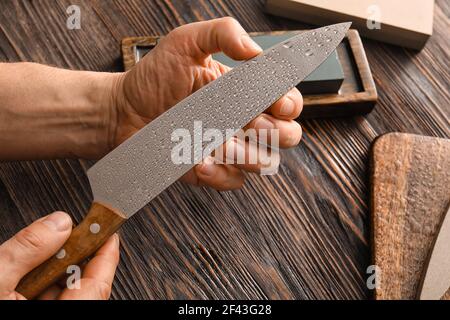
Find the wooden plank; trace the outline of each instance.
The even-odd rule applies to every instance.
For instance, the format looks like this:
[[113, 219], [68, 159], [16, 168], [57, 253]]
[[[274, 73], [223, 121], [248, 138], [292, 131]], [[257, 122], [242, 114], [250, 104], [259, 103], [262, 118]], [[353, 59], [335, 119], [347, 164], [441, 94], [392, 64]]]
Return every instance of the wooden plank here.
[[[267, 0], [266, 9], [269, 13], [313, 24], [331, 24], [340, 22], [353, 21], [353, 27], [359, 30], [361, 34], [370, 38], [415, 49], [422, 49], [433, 32], [433, 22], [434, 0], [411, 0], [407, 2], [386, 0], [349, 0], [333, 1], [323, 0]], [[379, 27], [368, 27], [373, 23], [379, 23]]]
[[418, 297], [418, 291], [425, 269], [430, 251], [450, 202], [450, 140], [406, 134], [394, 133], [379, 137], [374, 144], [372, 151], [371, 187], [373, 250], [374, 264], [379, 267], [381, 285], [375, 292], [375, 298], [380, 299], [414, 299]]
[[[300, 146], [284, 152], [280, 175], [273, 177], [250, 176], [243, 191], [219, 193], [208, 189], [197, 189], [178, 183], [164, 193], [122, 228], [121, 262], [114, 285], [113, 299], [221, 298], [360, 299], [370, 297], [371, 293], [366, 286], [366, 268], [370, 263], [369, 200], [367, 174], [368, 153], [373, 138], [385, 132], [400, 131], [449, 138], [450, 132], [448, 125], [450, 93], [446, 88], [449, 82], [448, 65], [449, 45], [448, 39], [450, 4], [446, 0], [437, 0], [435, 33], [423, 51], [418, 53], [370, 41], [364, 43], [379, 95], [378, 107], [368, 116], [333, 120], [303, 120], [304, 138]], [[62, 67], [107, 71], [122, 70], [120, 42], [124, 37], [165, 34], [180, 24], [229, 15], [236, 17], [248, 31], [295, 30], [307, 28], [304, 24], [265, 15], [263, 0], [194, 0], [188, 3], [183, 0], [119, 0], [78, 0], [82, 13], [82, 30], [67, 31], [65, 10], [73, 1], [40, 0], [36, 1], [9, 0], [2, 2], [0, 13], [0, 61], [34, 61]], [[88, 162], [60, 160], [47, 162], [0, 163], [1, 216], [0, 243], [34, 219], [56, 210], [66, 210], [79, 222], [92, 201], [85, 172]]]

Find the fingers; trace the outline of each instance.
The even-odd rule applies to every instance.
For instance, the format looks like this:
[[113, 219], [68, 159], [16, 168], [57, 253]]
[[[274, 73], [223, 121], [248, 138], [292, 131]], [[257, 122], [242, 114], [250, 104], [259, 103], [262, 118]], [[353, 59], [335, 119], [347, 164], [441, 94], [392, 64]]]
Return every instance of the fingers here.
[[224, 163], [228, 163], [234, 165], [235, 167], [248, 172], [259, 173], [263, 173], [274, 170], [274, 169], [279, 167], [280, 161], [280, 155], [278, 150], [271, 150], [265, 145], [258, 145], [256, 136], [251, 139], [254, 141], [247, 141], [234, 137], [228, 141], [216, 151], [215, 158]]
[[[290, 148], [298, 145], [301, 139], [302, 135], [302, 130], [300, 124], [293, 120], [281, 120], [267, 114], [262, 114], [248, 124], [245, 129], [254, 129], [258, 132], [261, 130], [272, 130], [277, 129], [279, 141], [278, 142], [280, 148]], [[270, 139], [270, 134], [268, 138], [270, 144], [274, 144]]]
[[204, 159], [202, 163], [194, 168], [196, 174], [199, 181], [198, 182], [199, 185], [207, 185], [217, 190], [221, 191], [225, 191], [238, 189], [242, 187], [245, 181], [245, 177], [241, 170], [233, 166], [233, 165], [215, 164], [212, 156]]
[[[245, 177], [241, 169], [247, 171], [261, 173], [264, 168], [266, 174], [270, 174], [278, 168], [280, 161], [280, 154], [275, 150], [262, 152], [261, 148], [268, 148], [263, 145], [257, 146], [253, 143], [244, 142], [243, 139], [237, 139], [233, 138], [215, 152], [222, 155], [221, 160], [227, 160], [232, 160], [232, 164], [219, 164], [215, 163], [212, 157], [206, 158], [203, 163], [197, 166], [191, 171], [183, 177], [183, 181], [200, 186], [207, 185], [221, 191], [238, 189], [244, 184]], [[269, 130], [267, 134], [267, 144], [276, 145], [273, 140], [272, 130], [277, 130], [278, 147], [283, 148], [288, 148], [296, 146], [301, 141], [302, 131], [301, 127], [295, 120], [284, 120], [278, 119], [268, 114], [262, 114], [255, 119], [246, 126], [245, 130], [253, 129], [256, 134], [257, 141], [261, 141], [260, 137], [263, 133], [262, 130]], [[227, 151], [229, 148], [237, 150], [233, 154], [234, 156], [230, 159]], [[239, 154], [244, 155], [243, 160], [239, 159]], [[256, 162], [248, 159], [255, 159], [256, 154]]]
[[234, 19], [230, 17], [226, 17], [218, 19], [190, 24], [175, 29], [168, 37], [179, 39], [180, 43], [185, 43], [191, 40], [184, 49], [188, 55], [200, 59], [206, 58], [211, 54], [222, 51], [231, 58], [235, 60], [247, 60], [259, 54], [262, 50], [248, 35], [241, 25]]
[[60, 212], [56, 212], [35, 222], [21, 231], [13, 237], [0, 246], [0, 291], [9, 291], [14, 290], [21, 278], [52, 256], [59, 250], [70, 236], [72, 228], [72, 220], [66, 213]]
[[295, 88], [290, 91], [284, 96], [272, 105], [266, 112], [270, 114], [277, 118], [285, 120], [293, 120], [299, 117], [302, 111], [303, 107], [303, 98], [301, 94], [298, 89]]
[[79, 289], [64, 290], [58, 299], [65, 300], [105, 300], [109, 299], [117, 265], [118, 265], [120, 256], [119, 251], [119, 236], [115, 234], [103, 245], [92, 259], [86, 265], [81, 279], [79, 285]]

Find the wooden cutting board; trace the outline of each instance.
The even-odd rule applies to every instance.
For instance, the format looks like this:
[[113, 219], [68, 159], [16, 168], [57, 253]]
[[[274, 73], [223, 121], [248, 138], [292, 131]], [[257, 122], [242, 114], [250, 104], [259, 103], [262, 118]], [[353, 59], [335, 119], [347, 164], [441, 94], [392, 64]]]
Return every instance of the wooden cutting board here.
[[[379, 0], [342, 0], [338, 1], [322, 0], [266, 0], [266, 11], [273, 14], [316, 25], [324, 25], [347, 21], [353, 21], [352, 28], [358, 29], [362, 35], [378, 40], [415, 49], [422, 49], [433, 32], [434, 0], [409, 0], [405, 1]], [[372, 21], [378, 23], [379, 26], [372, 25]]]
[[[375, 299], [415, 299], [428, 257], [439, 228], [450, 201], [450, 140], [399, 133], [392, 133], [380, 137], [376, 140], [372, 148], [371, 161], [371, 194], [373, 259], [380, 272], [380, 281], [379, 288], [375, 290]], [[450, 299], [450, 288], [443, 298]]]

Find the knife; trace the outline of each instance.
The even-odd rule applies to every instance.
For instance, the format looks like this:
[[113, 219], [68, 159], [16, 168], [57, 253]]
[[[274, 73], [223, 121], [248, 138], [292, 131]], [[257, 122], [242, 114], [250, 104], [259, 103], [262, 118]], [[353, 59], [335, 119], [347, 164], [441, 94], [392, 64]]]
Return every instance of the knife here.
[[[189, 130], [193, 136], [194, 121], [201, 121], [204, 128], [212, 128], [220, 130], [224, 138], [231, 128], [236, 133], [309, 75], [334, 51], [346, 35], [351, 23], [341, 23], [305, 32], [267, 50], [260, 55], [233, 69], [180, 102], [150, 123], [94, 165], [87, 173], [94, 198], [93, 204], [85, 218], [72, 232], [71, 236], [58, 254], [45, 262], [23, 278], [16, 290], [28, 299], [34, 298], [64, 275], [68, 267], [78, 264], [93, 254], [128, 219], [160, 193], [204, 159], [204, 148], [194, 148], [194, 160], [192, 164], [174, 164], [171, 160], [171, 151], [174, 145], [171, 136], [175, 129], [182, 128]], [[208, 145], [208, 150], [219, 148], [223, 141]]]
[[420, 292], [419, 296], [420, 300], [440, 300], [450, 287], [450, 205], [445, 215], [434, 245], [419, 291]]

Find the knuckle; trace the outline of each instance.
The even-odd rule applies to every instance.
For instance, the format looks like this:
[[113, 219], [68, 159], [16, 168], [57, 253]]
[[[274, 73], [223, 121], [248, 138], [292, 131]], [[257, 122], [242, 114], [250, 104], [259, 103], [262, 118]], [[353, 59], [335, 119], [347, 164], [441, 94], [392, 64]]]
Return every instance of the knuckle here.
[[32, 249], [36, 250], [41, 249], [44, 247], [44, 240], [37, 234], [33, 231], [27, 228], [22, 230], [21, 230], [14, 238], [16, 242], [20, 246], [28, 249]]
[[103, 300], [107, 300], [110, 298], [111, 292], [111, 286], [108, 284], [104, 282], [97, 281], [95, 284], [96, 292], [99, 298]]
[[223, 27], [228, 28], [237, 27], [235, 26], [241, 27], [240, 23], [234, 18], [229, 16], [220, 19], [220, 23]]
[[[175, 28], [171, 31], [169, 32], [165, 38], [166, 39], [172, 40], [176, 40], [181, 38], [185, 38], [187, 31], [186, 29], [187, 25], [183, 25]], [[164, 42], [164, 39], [163, 40]]]
[[171, 31], [168, 35], [169, 36], [176, 36], [181, 34], [179, 33], [183, 33], [183, 26], [178, 26], [180, 27], [177, 27]]

